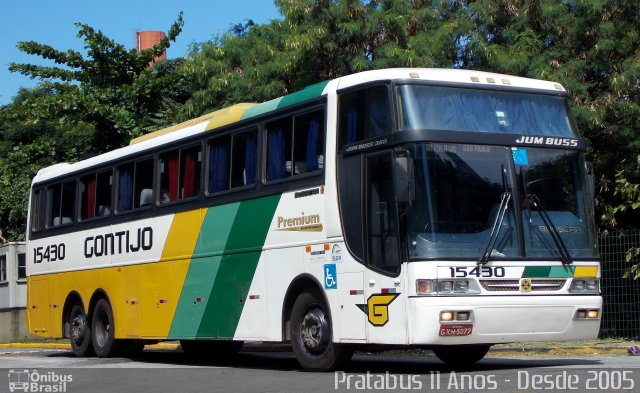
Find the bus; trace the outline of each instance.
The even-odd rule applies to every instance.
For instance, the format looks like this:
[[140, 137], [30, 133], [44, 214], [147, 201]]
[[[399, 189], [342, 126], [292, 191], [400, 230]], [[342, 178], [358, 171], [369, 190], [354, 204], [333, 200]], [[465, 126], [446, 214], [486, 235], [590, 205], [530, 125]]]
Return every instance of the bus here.
[[123, 351], [139, 351], [146, 343], [178, 339], [184, 351], [208, 357], [230, 356], [246, 342], [289, 343], [304, 369], [329, 370], [343, 365], [356, 349], [429, 348], [443, 361], [456, 366], [480, 361], [495, 343], [596, 339], [601, 321], [600, 271], [594, 223], [592, 175], [585, 160], [585, 144], [571, 115], [565, 90], [559, 83], [469, 70], [423, 69], [383, 69], [343, 76], [261, 104], [238, 104], [133, 140], [130, 145], [80, 162], [59, 164], [40, 170], [32, 182], [28, 230], [28, 324], [32, 335], [69, 338], [74, 355], [107, 357]]

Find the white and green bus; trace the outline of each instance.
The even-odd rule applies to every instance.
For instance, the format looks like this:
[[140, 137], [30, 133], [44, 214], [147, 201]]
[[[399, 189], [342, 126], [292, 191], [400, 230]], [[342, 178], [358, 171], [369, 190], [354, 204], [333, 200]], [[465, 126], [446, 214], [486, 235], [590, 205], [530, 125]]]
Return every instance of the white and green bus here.
[[33, 180], [28, 227], [28, 320], [31, 333], [46, 337], [69, 337], [75, 355], [113, 356], [118, 349], [140, 350], [144, 343], [179, 339], [184, 350], [213, 357], [239, 350], [243, 342], [290, 342], [300, 364], [306, 369], [335, 369], [358, 348], [432, 348], [439, 358], [454, 365], [481, 360], [494, 343], [590, 339], [598, 335], [602, 308], [590, 178], [584, 158], [584, 146], [570, 113], [565, 89], [557, 83], [466, 70], [388, 69], [360, 73], [313, 85], [299, 92], [260, 104], [239, 104], [134, 140], [132, 145], [72, 164], [60, 164], [41, 170]]

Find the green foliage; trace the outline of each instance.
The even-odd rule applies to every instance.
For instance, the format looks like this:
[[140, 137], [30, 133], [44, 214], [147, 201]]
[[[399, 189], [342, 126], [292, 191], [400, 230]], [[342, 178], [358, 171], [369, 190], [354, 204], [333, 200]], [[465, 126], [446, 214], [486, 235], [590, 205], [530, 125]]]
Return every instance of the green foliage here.
[[41, 80], [35, 89], [20, 91], [10, 104], [0, 108], [0, 214], [0, 228], [8, 240], [24, 239], [30, 181], [40, 168], [60, 162], [80, 160], [88, 154], [100, 153], [126, 145], [132, 137], [187, 119], [184, 104], [189, 97], [192, 80], [190, 74], [185, 72], [184, 59], [159, 62], [150, 66], [155, 58], [163, 53], [182, 31], [183, 22], [181, 13], [169, 30], [166, 38], [152, 48], [140, 52], [128, 49], [85, 24], [77, 23], [78, 37], [84, 40], [86, 55], [71, 50], [61, 51], [37, 42], [19, 42], [18, 47], [21, 51], [52, 61], [56, 66], [10, 63], [9, 70]]
[[52, 61], [61, 66], [53, 67], [11, 63], [8, 70], [42, 80], [39, 88], [49, 93], [27, 98], [20, 104], [29, 110], [29, 116], [36, 121], [56, 118], [61, 125], [72, 126], [80, 121], [95, 125], [92, 145], [99, 153], [123, 146], [132, 138], [159, 127], [167, 125], [181, 119], [180, 107], [189, 95], [187, 90], [191, 84], [187, 74], [182, 73], [181, 60], [148, 66], [154, 59], [165, 51], [181, 32], [183, 24], [181, 13], [164, 39], [152, 48], [139, 52], [134, 49], [128, 49], [85, 24], [76, 23], [79, 38], [84, 39], [86, 56], [72, 50], [60, 51], [46, 45], [31, 41], [17, 43], [21, 51]]
[[238, 26], [229, 33], [209, 42], [194, 46], [189, 64], [196, 77], [196, 90], [188, 106], [193, 115], [240, 101], [262, 101], [298, 90], [307, 85], [354, 72], [385, 67], [456, 67], [491, 71], [561, 82], [568, 91], [579, 129], [589, 142], [589, 156], [603, 185], [597, 203], [600, 217], [606, 214], [606, 206], [624, 202], [625, 195], [610, 191], [618, 168], [637, 179], [640, 174], [632, 159], [640, 150], [640, 136], [637, 121], [640, 116], [640, 2], [627, 0], [613, 1], [591, 0], [572, 1], [554, 0], [463, 0], [449, 1], [409, 0], [275, 0], [285, 19], [260, 26], [256, 25]]

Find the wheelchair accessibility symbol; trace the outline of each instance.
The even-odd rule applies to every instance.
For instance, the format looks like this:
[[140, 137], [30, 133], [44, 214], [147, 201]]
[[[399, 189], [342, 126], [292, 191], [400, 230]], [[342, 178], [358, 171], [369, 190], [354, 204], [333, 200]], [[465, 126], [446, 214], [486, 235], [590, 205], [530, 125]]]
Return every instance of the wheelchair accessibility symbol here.
[[324, 285], [325, 289], [337, 289], [337, 282], [336, 265], [334, 264], [325, 264], [324, 267]]

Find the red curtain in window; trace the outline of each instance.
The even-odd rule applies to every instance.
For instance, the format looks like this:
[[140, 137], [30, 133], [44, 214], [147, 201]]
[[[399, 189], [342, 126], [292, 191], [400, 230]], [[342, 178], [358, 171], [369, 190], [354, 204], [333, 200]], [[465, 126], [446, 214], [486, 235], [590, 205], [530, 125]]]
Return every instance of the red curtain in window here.
[[95, 217], [95, 213], [96, 209], [95, 205], [96, 189], [96, 178], [92, 178], [88, 180], [86, 185], [87, 189], [87, 198], [86, 215], [87, 219], [91, 219]]
[[183, 198], [188, 198], [194, 196], [195, 180], [195, 165], [194, 152], [187, 152], [185, 155], [184, 169], [183, 192]]
[[168, 159], [167, 165], [168, 167], [169, 194], [169, 201], [176, 201], [178, 198], [178, 158], [177, 153], [176, 155]]

